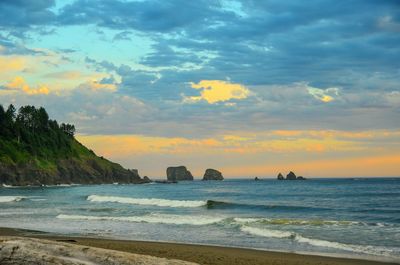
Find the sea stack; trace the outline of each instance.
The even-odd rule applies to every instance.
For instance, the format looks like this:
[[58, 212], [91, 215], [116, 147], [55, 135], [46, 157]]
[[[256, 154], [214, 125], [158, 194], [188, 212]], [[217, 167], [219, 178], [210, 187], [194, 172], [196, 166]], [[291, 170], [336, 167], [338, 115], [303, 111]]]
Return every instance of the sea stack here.
[[297, 177], [295, 173], [291, 171], [290, 170], [289, 175], [288, 173], [285, 179], [284, 176], [280, 173], [278, 174], [277, 179], [280, 180], [305, 180], [307, 179], [301, 176], [299, 176]]
[[189, 172], [185, 166], [178, 166], [176, 167], [168, 167], [166, 172], [167, 174], [167, 180], [170, 181], [174, 182], [179, 181], [184, 181], [189, 180], [189, 181], [193, 180], [193, 177], [190, 171]]
[[204, 180], [222, 180], [224, 179], [221, 172], [217, 170], [213, 169], [207, 169], [205, 172], [203, 179]]
[[289, 180], [296, 180], [297, 178], [294, 172], [290, 171], [288, 175], [287, 173], [286, 179]]

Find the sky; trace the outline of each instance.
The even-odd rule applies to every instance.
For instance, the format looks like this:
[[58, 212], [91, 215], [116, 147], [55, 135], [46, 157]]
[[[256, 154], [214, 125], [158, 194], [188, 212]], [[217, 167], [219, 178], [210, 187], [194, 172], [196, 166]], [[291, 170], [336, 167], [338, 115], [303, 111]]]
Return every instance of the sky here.
[[77, 139], [97, 153], [130, 168], [138, 168], [140, 174], [152, 177], [164, 177], [167, 166], [185, 165], [199, 179], [207, 168], [219, 169], [227, 177], [275, 177], [280, 172], [286, 174], [291, 170], [306, 177], [355, 177], [400, 176], [400, 0], [350, 0], [346, 1], [322, 0], [299, 1], [279, 0], [201, 0], [195, 1], [173, 0], [136, 1], [118, 0], [0, 0], [0, 104], [44, 106], [53, 119], [74, 124], [77, 129]]

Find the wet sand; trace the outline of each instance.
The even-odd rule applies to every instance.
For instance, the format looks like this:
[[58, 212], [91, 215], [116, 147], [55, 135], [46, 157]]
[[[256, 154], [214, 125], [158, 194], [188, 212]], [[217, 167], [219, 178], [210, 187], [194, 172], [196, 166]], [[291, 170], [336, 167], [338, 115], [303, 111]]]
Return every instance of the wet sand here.
[[152, 256], [157, 257], [187, 261], [207, 265], [221, 264], [222, 265], [231, 265], [235, 264], [242, 265], [256, 264], [271, 265], [377, 265], [400, 264], [400, 263], [389, 263], [355, 259], [330, 257], [289, 253], [258, 250], [227, 247], [223, 247], [172, 243], [165, 243], [138, 241], [83, 237], [79, 237], [56, 235], [33, 231], [5, 228], [0, 228], [0, 236], [12, 236], [38, 238], [63, 243], [73, 244], [105, 249]]

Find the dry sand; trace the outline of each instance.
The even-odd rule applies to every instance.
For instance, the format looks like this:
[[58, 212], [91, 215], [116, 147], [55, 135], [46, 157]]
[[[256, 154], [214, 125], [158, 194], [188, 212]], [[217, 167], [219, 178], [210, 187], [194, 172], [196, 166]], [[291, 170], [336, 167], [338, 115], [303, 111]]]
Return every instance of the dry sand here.
[[[9, 236], [30, 237], [25, 239], [28, 243], [31, 238], [47, 239], [36, 250], [49, 249], [45, 245], [56, 240], [56, 244], [62, 244], [71, 247], [76, 244], [78, 249], [71, 250], [78, 258], [82, 258], [81, 253], [85, 248], [81, 246], [88, 246], [96, 248], [90, 250], [90, 259], [96, 259], [94, 263], [85, 263], [88, 264], [186, 264], [178, 262], [186, 261], [200, 264], [245, 265], [253, 264], [274, 265], [383, 265], [396, 264], [376, 261], [371, 261], [354, 259], [327, 257], [319, 256], [257, 250], [236, 248], [169, 243], [117, 240], [98, 238], [76, 237], [52, 235], [38, 232], [4, 228], [0, 228], [0, 236]], [[116, 255], [119, 257], [130, 258], [137, 261], [129, 263], [114, 262], [108, 263], [95, 263], [104, 259], [108, 255]], [[153, 260], [155, 257], [164, 258], [159, 261]], [[141, 254], [130, 257], [128, 253]], [[120, 252], [113, 252], [109, 253], [110, 250], [115, 250]], [[54, 252], [56, 257], [60, 252]], [[85, 260], [88, 256], [83, 256]], [[99, 251], [99, 249], [108, 249]], [[19, 264], [17, 263], [8, 263], [11, 264]]]

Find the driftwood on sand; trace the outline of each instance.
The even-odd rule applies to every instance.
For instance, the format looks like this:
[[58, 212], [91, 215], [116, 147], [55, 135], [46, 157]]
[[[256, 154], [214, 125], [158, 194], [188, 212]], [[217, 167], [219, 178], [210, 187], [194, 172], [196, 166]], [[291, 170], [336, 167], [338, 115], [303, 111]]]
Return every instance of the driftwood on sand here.
[[129, 265], [196, 265], [194, 263], [178, 260], [154, 257], [152, 256], [135, 254], [84, 246], [77, 245], [40, 239], [36, 239], [23, 237], [0, 237], [0, 264], [5, 265], [18, 265], [22, 264], [49, 265], [51, 264], [64, 265]]

